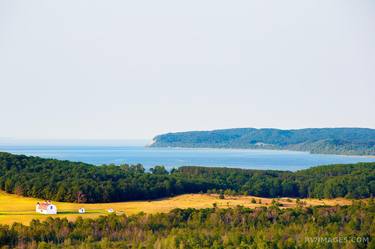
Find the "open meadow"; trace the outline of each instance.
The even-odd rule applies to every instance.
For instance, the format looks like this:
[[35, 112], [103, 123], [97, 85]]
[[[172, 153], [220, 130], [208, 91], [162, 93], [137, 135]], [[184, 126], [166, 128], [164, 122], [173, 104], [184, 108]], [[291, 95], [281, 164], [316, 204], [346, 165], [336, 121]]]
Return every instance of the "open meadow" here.
[[[58, 209], [58, 215], [46, 215], [35, 213], [35, 205], [40, 199], [18, 196], [0, 191], [0, 224], [11, 224], [15, 222], [19, 222], [27, 225], [33, 219], [45, 219], [50, 216], [55, 217], [65, 217], [70, 220], [74, 220], [80, 216], [88, 218], [94, 218], [99, 216], [108, 214], [107, 210], [111, 208], [118, 214], [133, 214], [141, 212], [150, 213], [154, 213], [167, 212], [175, 208], [207, 208], [212, 207], [216, 203], [217, 207], [222, 208], [233, 207], [238, 205], [253, 208], [272, 205], [272, 198], [263, 198], [248, 196], [226, 196], [221, 200], [218, 195], [200, 194], [186, 194], [173, 197], [150, 201], [134, 201], [111, 203], [84, 204], [74, 203], [54, 202]], [[301, 199], [307, 206], [326, 205], [332, 206], [337, 205], [349, 205], [352, 203], [349, 199], [338, 198], [336, 199]], [[276, 200], [282, 204], [281, 208], [289, 208], [296, 207], [296, 199], [292, 198], [281, 198]], [[86, 214], [79, 214], [78, 209], [82, 207], [86, 210]]]

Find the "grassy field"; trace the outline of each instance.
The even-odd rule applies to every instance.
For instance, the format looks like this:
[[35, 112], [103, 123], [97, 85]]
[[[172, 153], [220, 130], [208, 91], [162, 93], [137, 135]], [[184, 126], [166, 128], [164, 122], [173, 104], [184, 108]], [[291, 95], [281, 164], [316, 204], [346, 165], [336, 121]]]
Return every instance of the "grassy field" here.
[[[72, 221], [80, 216], [92, 218], [108, 214], [106, 210], [113, 208], [118, 213], [134, 214], [141, 212], [150, 213], [167, 212], [175, 208], [203, 208], [212, 207], [215, 202], [219, 208], [231, 207], [241, 205], [252, 208], [271, 205], [273, 199], [269, 198], [262, 198], [247, 196], [226, 196], [225, 199], [219, 199], [217, 195], [199, 194], [186, 194], [179, 196], [157, 200], [149, 201], [136, 201], [112, 203], [84, 204], [72, 203], [54, 202], [58, 209], [58, 214], [52, 217], [65, 217]], [[30, 198], [5, 193], [0, 190], [0, 224], [11, 224], [14, 222], [20, 222], [27, 225], [31, 220], [36, 218], [41, 220], [45, 219], [49, 216], [35, 213], [35, 203], [42, 200]], [[352, 201], [342, 198], [337, 199], [325, 199], [321, 200], [313, 199], [303, 199], [307, 206], [312, 205], [350, 205]], [[281, 198], [277, 200], [284, 205], [281, 208], [296, 207], [296, 199]], [[86, 214], [78, 214], [78, 209], [82, 207], [86, 209]], [[254, 198], [258, 202], [255, 204], [250, 201]], [[261, 200], [261, 204], [258, 204], [259, 200]]]

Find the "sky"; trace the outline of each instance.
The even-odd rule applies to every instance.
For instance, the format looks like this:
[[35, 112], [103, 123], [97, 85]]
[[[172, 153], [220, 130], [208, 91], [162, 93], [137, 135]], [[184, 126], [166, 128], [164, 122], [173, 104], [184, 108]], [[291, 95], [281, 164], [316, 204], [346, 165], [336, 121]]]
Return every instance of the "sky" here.
[[187, 1], [165, 0], [116, 1], [52, 0], [3, 0], [0, 4], [0, 137], [22, 139], [149, 139], [160, 133], [180, 131], [241, 127], [303, 128], [308, 127], [375, 127], [375, 0], [288, 0], [284, 1], [276, 0], [191, 0]]

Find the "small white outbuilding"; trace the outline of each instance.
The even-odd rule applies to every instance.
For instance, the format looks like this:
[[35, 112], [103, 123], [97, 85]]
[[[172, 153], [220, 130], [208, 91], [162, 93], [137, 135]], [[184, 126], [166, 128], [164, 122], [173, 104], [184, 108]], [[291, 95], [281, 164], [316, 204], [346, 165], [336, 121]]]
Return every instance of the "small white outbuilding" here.
[[107, 210], [109, 214], [110, 213], [113, 213], [115, 211], [111, 208]]
[[83, 208], [81, 208], [77, 211], [81, 214], [84, 214], [85, 213], [85, 209]]
[[54, 205], [49, 201], [47, 202], [39, 203], [39, 201], [36, 205], [36, 211], [37, 213], [46, 214], [57, 214], [57, 207]]

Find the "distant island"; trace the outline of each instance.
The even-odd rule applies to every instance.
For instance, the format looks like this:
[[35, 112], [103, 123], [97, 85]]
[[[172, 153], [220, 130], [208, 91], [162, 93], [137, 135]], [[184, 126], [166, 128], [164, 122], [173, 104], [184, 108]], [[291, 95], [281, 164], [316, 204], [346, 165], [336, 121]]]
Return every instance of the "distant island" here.
[[354, 155], [375, 155], [375, 129], [363, 128], [313, 128], [284, 130], [271, 128], [260, 129], [252, 128], [235, 128], [231, 129], [226, 129], [207, 131], [194, 131], [170, 133], [159, 135], [154, 138], [151, 147], [176, 147], [199, 148], [225, 148], [248, 149], [269, 149], [286, 150], [305, 151], [317, 154], [331, 154]]

